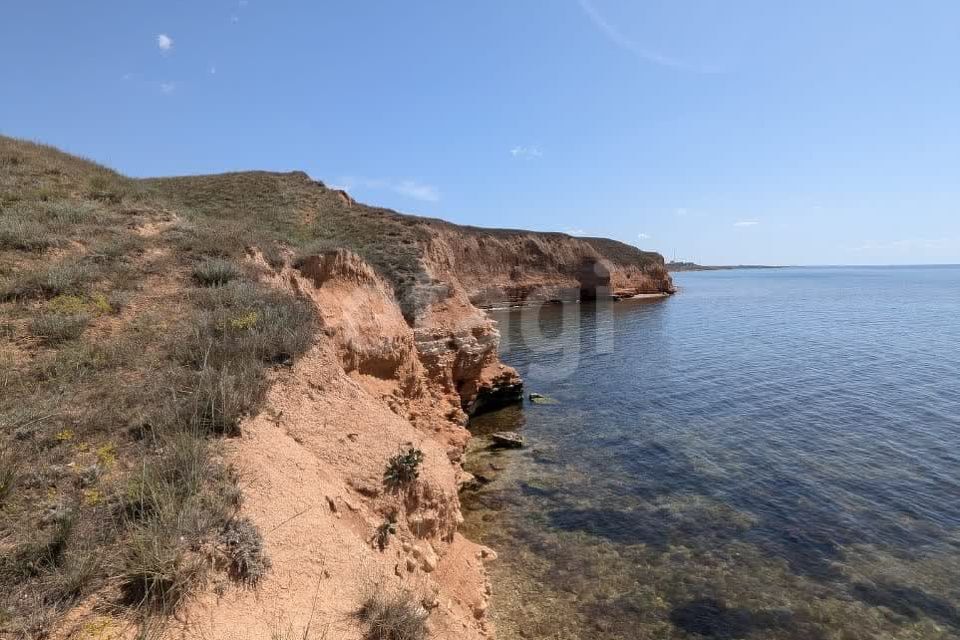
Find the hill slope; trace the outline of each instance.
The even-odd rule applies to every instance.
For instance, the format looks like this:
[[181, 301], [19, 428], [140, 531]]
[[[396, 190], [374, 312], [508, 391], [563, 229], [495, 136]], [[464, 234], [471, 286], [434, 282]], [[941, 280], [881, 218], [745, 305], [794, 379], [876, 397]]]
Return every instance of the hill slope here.
[[479, 637], [490, 633], [484, 615], [489, 590], [481, 560], [494, 557], [457, 534], [467, 413], [518, 397], [521, 381], [497, 360], [498, 333], [473, 302], [672, 290], [661, 257], [610, 241], [516, 231], [472, 229], [362, 205], [300, 173], [248, 173], [136, 180], [51, 148], [0, 136], [0, 634], [42, 638], [97, 628], [119, 637], [162, 621], [182, 638], [266, 637], [278, 629], [301, 629], [310, 621], [334, 625], [337, 637], [362, 638], [384, 601], [433, 634]]

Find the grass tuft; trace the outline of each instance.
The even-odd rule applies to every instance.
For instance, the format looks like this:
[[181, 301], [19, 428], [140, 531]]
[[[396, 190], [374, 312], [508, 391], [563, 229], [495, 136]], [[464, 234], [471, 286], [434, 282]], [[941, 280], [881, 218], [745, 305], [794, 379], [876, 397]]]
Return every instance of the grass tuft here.
[[31, 320], [29, 324], [30, 333], [48, 345], [54, 345], [79, 338], [89, 323], [89, 317], [85, 314], [74, 314], [70, 315], [55, 313], [47, 313], [38, 316]]
[[428, 637], [427, 628], [428, 613], [410, 593], [403, 591], [393, 594], [385, 593], [379, 586], [375, 592], [368, 596], [362, 604], [357, 616], [367, 627], [363, 640], [424, 640]]
[[211, 259], [207, 259], [197, 264], [192, 271], [192, 276], [196, 283], [201, 286], [210, 287], [220, 287], [240, 278], [243, 274], [235, 265], [228, 261], [220, 259], [215, 258]]

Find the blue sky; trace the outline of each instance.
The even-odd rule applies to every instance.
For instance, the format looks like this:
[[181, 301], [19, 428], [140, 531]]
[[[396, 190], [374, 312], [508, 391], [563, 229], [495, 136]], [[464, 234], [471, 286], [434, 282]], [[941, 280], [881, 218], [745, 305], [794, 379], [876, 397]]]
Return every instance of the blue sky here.
[[6, 2], [0, 23], [1, 133], [48, 142], [139, 177], [255, 168], [305, 171], [329, 184], [346, 186], [359, 200], [463, 223], [607, 235], [676, 257], [710, 263], [855, 264], [960, 262], [960, 3], [949, 1], [739, 1], [635, 0], [337, 1], [230, 0]]

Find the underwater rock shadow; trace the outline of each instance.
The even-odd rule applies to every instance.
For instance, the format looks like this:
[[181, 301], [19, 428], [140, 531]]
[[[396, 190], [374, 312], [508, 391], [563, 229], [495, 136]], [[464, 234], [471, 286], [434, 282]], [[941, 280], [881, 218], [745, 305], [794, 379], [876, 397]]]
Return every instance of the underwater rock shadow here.
[[787, 631], [791, 637], [806, 640], [821, 640], [826, 637], [819, 628], [806, 625], [798, 626], [792, 613], [786, 610], [770, 611], [754, 611], [743, 608], [730, 608], [723, 602], [714, 598], [700, 598], [676, 607], [671, 611], [669, 617], [672, 624], [685, 632], [717, 640], [736, 640], [747, 637], [754, 631], [770, 630], [774, 629]]
[[960, 631], [960, 609], [948, 601], [915, 588], [901, 585], [880, 583], [875, 585], [856, 583], [852, 589], [853, 595], [865, 603], [874, 606], [883, 606], [911, 620], [917, 620], [923, 617], [928, 617], [944, 625]]

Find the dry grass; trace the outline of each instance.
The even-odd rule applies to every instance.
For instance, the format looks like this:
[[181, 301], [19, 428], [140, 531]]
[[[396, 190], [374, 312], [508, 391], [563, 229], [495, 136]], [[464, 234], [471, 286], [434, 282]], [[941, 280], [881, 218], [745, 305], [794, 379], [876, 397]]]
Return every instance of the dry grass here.
[[227, 284], [232, 281], [239, 279], [242, 275], [240, 269], [230, 262], [222, 259], [210, 259], [208, 258], [196, 265], [191, 274], [198, 285], [210, 287], [222, 286]]
[[391, 593], [378, 586], [363, 602], [357, 614], [358, 619], [366, 625], [367, 629], [364, 635], [364, 640], [424, 640], [428, 637], [427, 626], [428, 612], [420, 605], [412, 594], [406, 591]]
[[235, 225], [180, 205], [156, 184], [134, 180], [47, 147], [0, 137], [0, 357], [0, 537], [7, 552], [0, 561], [0, 636], [41, 637], [71, 606], [109, 582], [123, 585], [121, 605], [146, 614], [171, 612], [200, 584], [213, 563], [208, 555], [221, 548], [240, 578], [252, 584], [269, 562], [257, 549], [251, 524], [233, 525], [241, 498], [234, 474], [219, 462], [218, 434], [237, 434], [242, 417], [257, 409], [271, 367], [290, 363], [310, 345], [314, 326], [311, 306], [256, 282], [256, 270], [242, 269], [249, 241], [275, 232], [269, 223], [261, 229], [255, 214]]

